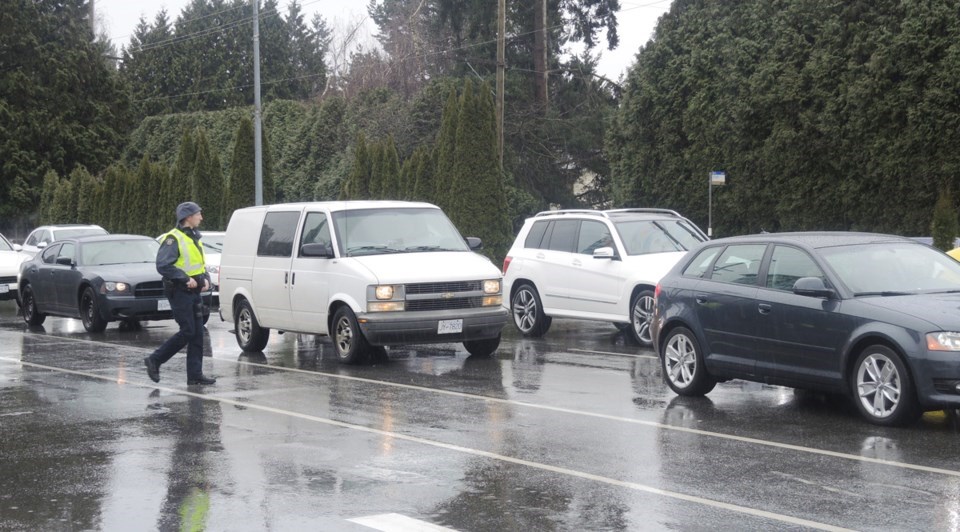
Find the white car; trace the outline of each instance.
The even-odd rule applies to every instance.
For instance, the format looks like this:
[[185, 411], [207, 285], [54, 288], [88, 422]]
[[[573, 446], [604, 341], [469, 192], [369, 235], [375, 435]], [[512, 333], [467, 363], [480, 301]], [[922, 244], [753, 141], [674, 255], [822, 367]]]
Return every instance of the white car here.
[[17, 300], [19, 303], [18, 292], [18, 277], [21, 263], [30, 257], [27, 254], [23, 253], [20, 245], [13, 244], [0, 233], [0, 300]]
[[618, 328], [630, 330], [634, 339], [643, 346], [651, 346], [650, 324], [656, 284], [691, 247], [708, 238], [693, 222], [670, 210], [633, 208], [601, 211], [591, 210], [563, 210], [542, 212], [526, 220], [503, 263], [505, 304], [511, 313], [516, 327], [525, 336], [540, 337], [548, 331], [553, 317], [573, 318], [613, 322]]
[[220, 267], [221, 257], [226, 232], [208, 231], [201, 231], [201, 242], [203, 245], [204, 259], [207, 272], [211, 278], [213, 304], [218, 306], [219, 302]]
[[96, 235], [109, 234], [106, 230], [97, 225], [70, 224], [50, 225], [38, 227], [31, 232], [25, 240], [21, 250], [31, 257], [52, 243], [63, 239], [89, 235]]

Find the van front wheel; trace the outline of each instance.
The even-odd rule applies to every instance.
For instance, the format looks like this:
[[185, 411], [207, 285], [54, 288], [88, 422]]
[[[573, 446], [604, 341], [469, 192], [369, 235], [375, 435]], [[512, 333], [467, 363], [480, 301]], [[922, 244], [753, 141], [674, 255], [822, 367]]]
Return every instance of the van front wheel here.
[[494, 338], [475, 340], [467, 340], [463, 342], [464, 347], [471, 355], [478, 356], [490, 356], [494, 354], [499, 346], [501, 338], [499, 335]]
[[263, 350], [266, 345], [269, 338], [270, 330], [261, 327], [248, 301], [244, 299], [240, 301], [235, 314], [235, 334], [239, 347], [245, 352], [259, 352]]
[[333, 342], [338, 359], [341, 363], [354, 364], [362, 362], [370, 352], [370, 346], [360, 329], [354, 313], [348, 306], [344, 305], [339, 308], [334, 315]]

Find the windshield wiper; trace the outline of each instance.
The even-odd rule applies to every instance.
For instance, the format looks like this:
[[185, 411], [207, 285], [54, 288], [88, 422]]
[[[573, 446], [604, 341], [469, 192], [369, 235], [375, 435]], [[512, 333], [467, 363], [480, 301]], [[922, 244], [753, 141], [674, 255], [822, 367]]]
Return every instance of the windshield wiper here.
[[352, 248], [348, 248], [347, 251], [348, 256], [352, 256], [358, 253], [362, 255], [366, 254], [387, 253], [396, 253], [401, 251], [384, 245], [368, 245], [366, 246], [360, 246]]
[[872, 292], [861, 292], [853, 293], [854, 297], [867, 296], [884, 296], [882, 297], [894, 296], [913, 295], [915, 292], [891, 291], [874, 291]]
[[407, 246], [404, 250], [409, 252], [412, 251], [460, 251], [458, 250], [444, 247], [437, 245], [421, 245], [419, 246]]

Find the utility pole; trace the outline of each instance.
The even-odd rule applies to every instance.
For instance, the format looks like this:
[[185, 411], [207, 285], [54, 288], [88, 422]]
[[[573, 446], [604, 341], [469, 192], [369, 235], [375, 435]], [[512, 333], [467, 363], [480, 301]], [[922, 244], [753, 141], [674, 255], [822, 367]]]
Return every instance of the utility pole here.
[[96, 40], [97, 36], [96, 28], [95, 13], [95, 4], [94, 0], [90, 0], [89, 5], [90, 22], [91, 32], [93, 37], [92, 40]]
[[253, 36], [254, 58], [254, 90], [255, 104], [254, 115], [255, 143], [255, 205], [263, 205], [263, 181], [262, 168], [261, 111], [260, 78], [259, 37], [258, 12], [258, 4], [259, 0], [251, 0], [253, 5]]
[[505, 8], [506, 0], [499, 0], [498, 5], [498, 32], [497, 55], [497, 75], [496, 79], [497, 89], [496, 113], [499, 166], [502, 173], [503, 168], [504, 138], [504, 84], [505, 72]]

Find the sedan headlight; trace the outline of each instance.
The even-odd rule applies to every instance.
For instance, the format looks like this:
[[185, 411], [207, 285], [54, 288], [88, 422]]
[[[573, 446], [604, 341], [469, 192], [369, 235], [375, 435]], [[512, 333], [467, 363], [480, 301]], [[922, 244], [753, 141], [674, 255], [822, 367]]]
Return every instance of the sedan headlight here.
[[483, 290], [485, 294], [499, 294], [501, 290], [501, 283], [499, 279], [493, 280], [487, 280], [483, 281]]
[[129, 291], [130, 287], [127, 283], [121, 282], [114, 282], [108, 281], [103, 283], [103, 288], [102, 293], [125, 293]]
[[929, 351], [960, 351], [960, 332], [946, 332], [941, 332], [929, 333], [926, 335], [927, 347]]

